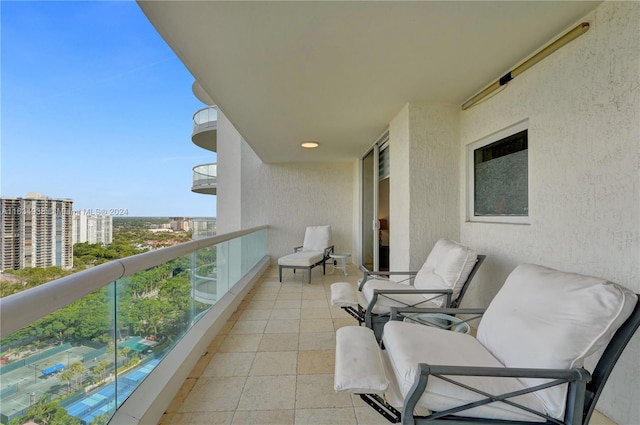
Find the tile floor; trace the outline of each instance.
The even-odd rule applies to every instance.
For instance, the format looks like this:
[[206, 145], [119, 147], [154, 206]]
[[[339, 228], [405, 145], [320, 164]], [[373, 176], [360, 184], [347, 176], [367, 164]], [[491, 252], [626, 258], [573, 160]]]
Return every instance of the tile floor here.
[[[339, 270], [332, 273], [330, 265], [325, 276], [319, 268], [312, 269], [312, 282], [308, 285], [304, 272], [299, 271], [294, 275], [291, 270], [284, 270], [283, 284], [279, 282], [277, 266], [270, 268], [247, 296], [208, 348], [208, 352], [200, 360], [187, 379], [162, 418], [158, 425], [174, 425], [223, 424], [326, 425], [330, 424], [385, 425], [389, 423], [361, 401], [359, 397], [336, 393], [333, 389], [335, 330], [342, 326], [355, 325], [356, 321], [340, 309], [330, 307], [330, 284], [343, 280], [355, 283], [359, 276], [357, 268], [349, 265], [347, 278]], [[590, 425], [616, 425], [601, 415], [595, 415]]]

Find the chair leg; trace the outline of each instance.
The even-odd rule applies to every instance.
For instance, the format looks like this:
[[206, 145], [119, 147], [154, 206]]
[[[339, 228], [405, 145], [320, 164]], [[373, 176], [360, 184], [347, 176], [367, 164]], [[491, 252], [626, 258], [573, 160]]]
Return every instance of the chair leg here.
[[282, 266], [279, 266], [279, 280], [281, 284], [282, 281]]
[[308, 269], [308, 283], [311, 284], [311, 272], [312, 268], [310, 266]]

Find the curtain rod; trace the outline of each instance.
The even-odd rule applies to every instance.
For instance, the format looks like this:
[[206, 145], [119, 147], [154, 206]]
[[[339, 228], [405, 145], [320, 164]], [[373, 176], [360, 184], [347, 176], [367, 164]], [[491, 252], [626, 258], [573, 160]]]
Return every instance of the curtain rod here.
[[589, 30], [589, 22], [582, 22], [562, 36], [546, 47], [506, 74], [486, 88], [462, 104], [461, 109], [465, 110], [473, 106], [478, 103], [496, 90], [505, 85], [514, 78], [536, 64], [562, 47], [583, 34]]

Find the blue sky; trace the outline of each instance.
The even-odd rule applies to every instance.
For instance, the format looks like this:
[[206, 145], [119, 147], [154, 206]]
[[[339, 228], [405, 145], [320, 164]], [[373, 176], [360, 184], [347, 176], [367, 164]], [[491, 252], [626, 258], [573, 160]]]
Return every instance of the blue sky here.
[[74, 209], [127, 209], [129, 216], [216, 216], [216, 196], [191, 193], [192, 166], [216, 161], [216, 154], [197, 147], [191, 142], [192, 114], [204, 106], [191, 92], [193, 77], [157, 33], [134, 1], [86, 2], [67, 1], [63, 2], [1, 1], [0, 194], [4, 197], [24, 197], [27, 192], [39, 192], [49, 197], [74, 199]]

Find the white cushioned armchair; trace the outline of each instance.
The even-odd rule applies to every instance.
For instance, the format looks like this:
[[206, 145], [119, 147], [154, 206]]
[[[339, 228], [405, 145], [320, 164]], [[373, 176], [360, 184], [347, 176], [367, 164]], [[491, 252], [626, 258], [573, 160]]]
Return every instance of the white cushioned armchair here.
[[[419, 271], [403, 272], [370, 272], [364, 268], [364, 274], [357, 293], [349, 283], [340, 282], [332, 285], [332, 305], [341, 308], [374, 331], [378, 340], [381, 338], [382, 328], [389, 319], [391, 307], [458, 307], [470, 282], [485, 258], [484, 254], [479, 256], [473, 249], [451, 240], [441, 239], [436, 243]], [[380, 276], [410, 276], [410, 280], [397, 282]]]
[[279, 272], [279, 279], [282, 283], [282, 272], [283, 268], [290, 268], [294, 270], [299, 269], [306, 269], [308, 272], [308, 282], [311, 283], [311, 269], [318, 265], [323, 265], [323, 274], [326, 274], [326, 262], [330, 259], [329, 255], [333, 253], [334, 247], [331, 243], [331, 225], [323, 225], [321, 226], [308, 226], [305, 231], [303, 245], [294, 248], [294, 253], [278, 258]]
[[[599, 278], [554, 270], [539, 265], [523, 264], [514, 269], [485, 312], [478, 309], [434, 309], [421, 311], [470, 314], [483, 313], [476, 336], [395, 320], [385, 324], [383, 339], [386, 350], [371, 354], [376, 346], [374, 332], [362, 327], [343, 327], [337, 332], [335, 390], [358, 394], [387, 418], [401, 420], [403, 424], [454, 423], [508, 423], [587, 424], [606, 381], [618, 358], [640, 324], [638, 296], [626, 288]], [[584, 370], [584, 359], [604, 348], [593, 371]], [[399, 312], [416, 312], [416, 308], [394, 309], [391, 314], [396, 320]], [[354, 352], [367, 353], [368, 359], [357, 358]], [[361, 373], [363, 367], [360, 363], [366, 364], [366, 373]]]

